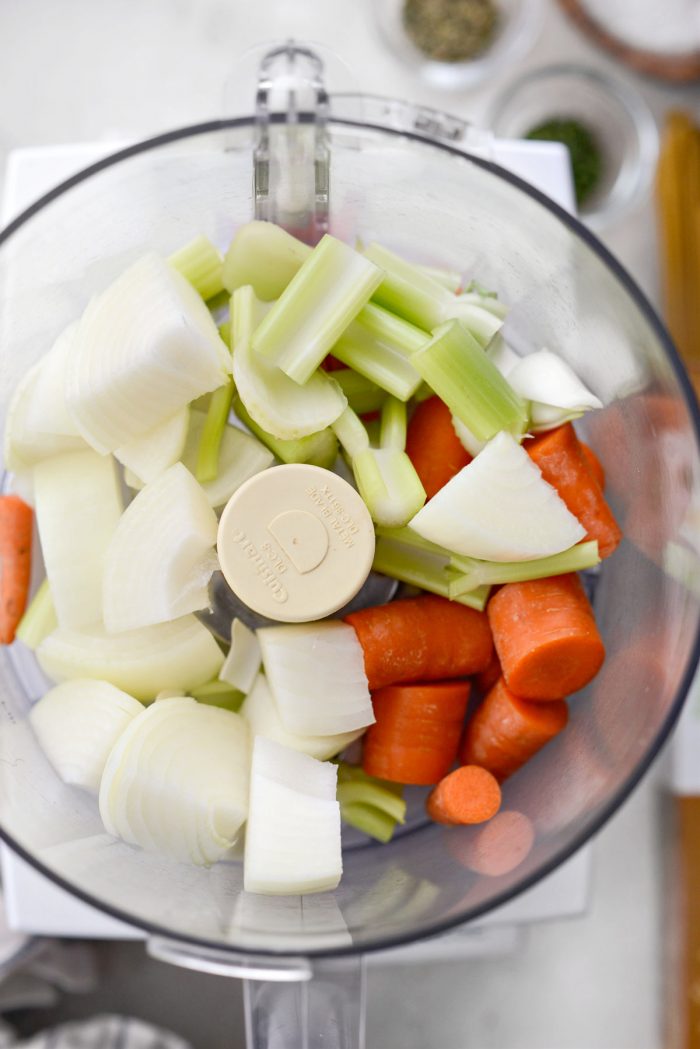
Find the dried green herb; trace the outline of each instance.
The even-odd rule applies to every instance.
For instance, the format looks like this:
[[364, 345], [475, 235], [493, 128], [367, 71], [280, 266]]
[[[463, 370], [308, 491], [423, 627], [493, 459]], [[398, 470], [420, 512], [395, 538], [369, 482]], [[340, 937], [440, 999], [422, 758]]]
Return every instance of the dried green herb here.
[[585, 125], [573, 118], [560, 117], [550, 119], [535, 126], [526, 135], [526, 139], [560, 142], [568, 148], [571, 159], [576, 200], [579, 207], [591, 196], [598, 186], [603, 172], [603, 154], [594, 133]]
[[407, 33], [416, 47], [430, 58], [441, 62], [460, 62], [476, 57], [485, 50], [492, 41], [499, 22], [499, 11], [493, 0], [405, 0], [403, 11], [403, 22]]

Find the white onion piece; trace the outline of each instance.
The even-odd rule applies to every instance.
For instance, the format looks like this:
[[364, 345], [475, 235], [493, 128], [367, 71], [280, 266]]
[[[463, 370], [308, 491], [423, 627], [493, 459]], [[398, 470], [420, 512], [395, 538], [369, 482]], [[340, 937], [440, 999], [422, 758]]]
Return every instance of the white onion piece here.
[[109, 753], [119, 737], [129, 724], [143, 710], [142, 703], [106, 681], [79, 679], [65, 682], [51, 689], [34, 705], [29, 714], [30, 722], [46, 756], [64, 782], [95, 793], [99, 791], [100, 781]]
[[259, 736], [254, 741], [251, 769], [250, 800], [244, 857], [244, 887], [246, 891], [267, 894], [302, 894], [325, 891], [337, 887], [342, 873], [340, 810], [336, 798], [337, 768]]
[[302, 735], [334, 735], [366, 727], [375, 721], [365, 672], [362, 648], [352, 627], [339, 621], [324, 621], [311, 623], [260, 628], [257, 632], [266, 674], [282, 723], [288, 731]]
[[520, 396], [531, 402], [530, 415], [530, 429], [534, 432], [551, 428], [579, 416], [587, 411], [603, 408], [602, 402], [582, 382], [567, 362], [549, 350], [540, 350], [519, 359], [517, 364], [509, 373], [509, 382]]
[[276, 741], [286, 747], [300, 751], [323, 762], [340, 753], [364, 732], [363, 728], [340, 734], [325, 736], [301, 735], [289, 732], [284, 726], [279, 716], [274, 699], [264, 675], [259, 674], [242, 706], [240, 712], [249, 724], [252, 736], [262, 736]]
[[83, 451], [67, 452], [42, 461], [34, 467], [34, 483], [37, 523], [46, 570], [59, 625], [66, 628], [81, 628], [102, 622], [102, 578], [106, 552], [117, 527], [122, 511], [122, 497], [115, 463], [111, 456], [104, 457], [87, 448]]
[[184, 451], [189, 425], [189, 411], [186, 406], [160, 425], [115, 450], [115, 458], [144, 484], [154, 480], [180, 459]]
[[209, 865], [222, 858], [235, 841], [247, 815], [250, 751], [247, 725], [237, 713], [199, 704], [190, 697], [174, 697], [154, 705], [134, 719], [112, 749], [105, 766], [99, 793], [100, 813], [107, 832], [143, 848], [200, 865]]
[[[249, 478], [272, 465], [274, 461], [274, 455], [256, 437], [228, 424], [224, 429], [219, 451], [217, 476], [214, 480], [203, 483], [202, 488], [211, 506], [217, 508], [224, 506], [237, 489]], [[206, 414], [193, 408], [190, 413], [190, 424], [182, 459], [185, 466], [194, 474], [196, 469], [199, 444]]]
[[408, 524], [421, 537], [457, 553], [479, 559], [498, 561], [524, 561], [559, 553], [583, 539], [585, 530], [567, 508], [553, 487], [546, 482], [535, 464], [512, 436], [503, 431], [494, 437], [478, 455], [446, 484]]
[[241, 620], [234, 618], [231, 627], [231, 646], [219, 675], [219, 679], [228, 683], [240, 691], [247, 694], [250, 690], [259, 672], [262, 660], [260, 647], [256, 634]]
[[36, 655], [41, 670], [56, 683], [78, 677], [106, 680], [140, 700], [149, 701], [164, 689], [178, 689], [183, 693], [216, 677], [223, 662], [223, 655], [212, 635], [194, 616], [185, 616], [171, 622], [114, 635], [108, 634], [101, 628], [93, 628], [89, 631], [77, 631], [58, 628], [46, 637], [37, 648]]
[[[233, 375], [238, 393], [246, 409], [254, 421], [267, 432], [280, 439], [297, 439], [323, 430], [338, 418], [347, 406], [347, 400], [340, 387], [329, 375], [319, 369], [302, 385], [289, 378], [280, 368], [252, 350], [251, 338], [262, 312], [262, 306], [252, 298], [252, 288], [240, 288], [235, 294], [234, 318]], [[244, 309], [250, 315], [242, 317]]]
[[465, 423], [452, 413], [451, 419], [453, 427], [457, 436], [465, 450], [473, 457], [479, 454], [488, 442], [477, 438]]
[[120, 632], [171, 620], [209, 605], [208, 582], [217, 565], [213, 551], [217, 533], [217, 519], [200, 486], [181, 463], [176, 463], [139, 492], [121, 517], [105, 557], [103, 596], [104, 623], [109, 632]]
[[137, 261], [105, 291], [90, 302], [79, 323], [76, 337], [68, 356], [65, 384], [66, 404], [82, 436], [99, 452], [113, 451], [162, 424], [197, 397], [221, 386], [228, 378], [231, 357], [204, 302], [183, 276], [152, 252]]

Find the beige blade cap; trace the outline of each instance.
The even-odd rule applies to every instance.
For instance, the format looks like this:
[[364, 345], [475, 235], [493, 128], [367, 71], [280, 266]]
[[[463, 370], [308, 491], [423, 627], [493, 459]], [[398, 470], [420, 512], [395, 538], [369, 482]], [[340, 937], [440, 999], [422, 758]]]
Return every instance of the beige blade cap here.
[[345, 605], [359, 590], [369, 574], [374, 556], [375, 538], [372, 520], [365, 504], [352, 486], [331, 471], [305, 464], [290, 464], [268, 469], [252, 477], [237, 490], [226, 505], [219, 523], [217, 549], [222, 572], [231, 589], [248, 607], [269, 618], [285, 622], [304, 622], [323, 618]]

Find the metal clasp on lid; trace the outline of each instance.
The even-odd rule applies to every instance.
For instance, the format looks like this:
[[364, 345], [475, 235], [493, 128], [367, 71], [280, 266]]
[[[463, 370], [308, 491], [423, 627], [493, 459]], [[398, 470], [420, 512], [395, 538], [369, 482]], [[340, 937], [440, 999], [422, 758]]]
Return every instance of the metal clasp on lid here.
[[260, 65], [256, 101], [257, 142], [254, 151], [254, 180], [255, 218], [277, 223], [308, 243], [315, 244], [328, 229], [330, 154], [327, 137], [328, 96], [324, 85], [322, 60], [311, 50], [290, 41], [266, 53]]

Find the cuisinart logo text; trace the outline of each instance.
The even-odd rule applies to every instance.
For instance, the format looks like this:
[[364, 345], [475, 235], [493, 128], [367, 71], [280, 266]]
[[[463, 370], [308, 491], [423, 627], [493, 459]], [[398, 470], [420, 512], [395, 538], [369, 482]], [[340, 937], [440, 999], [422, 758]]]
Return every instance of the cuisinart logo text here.
[[263, 553], [256, 546], [246, 533], [238, 528], [231, 533], [231, 541], [238, 544], [247, 557], [250, 566], [260, 578], [263, 583], [270, 591], [275, 601], [281, 604], [288, 600], [288, 592], [277, 574], [286, 571], [286, 566], [282, 564], [269, 543], [263, 543]]

